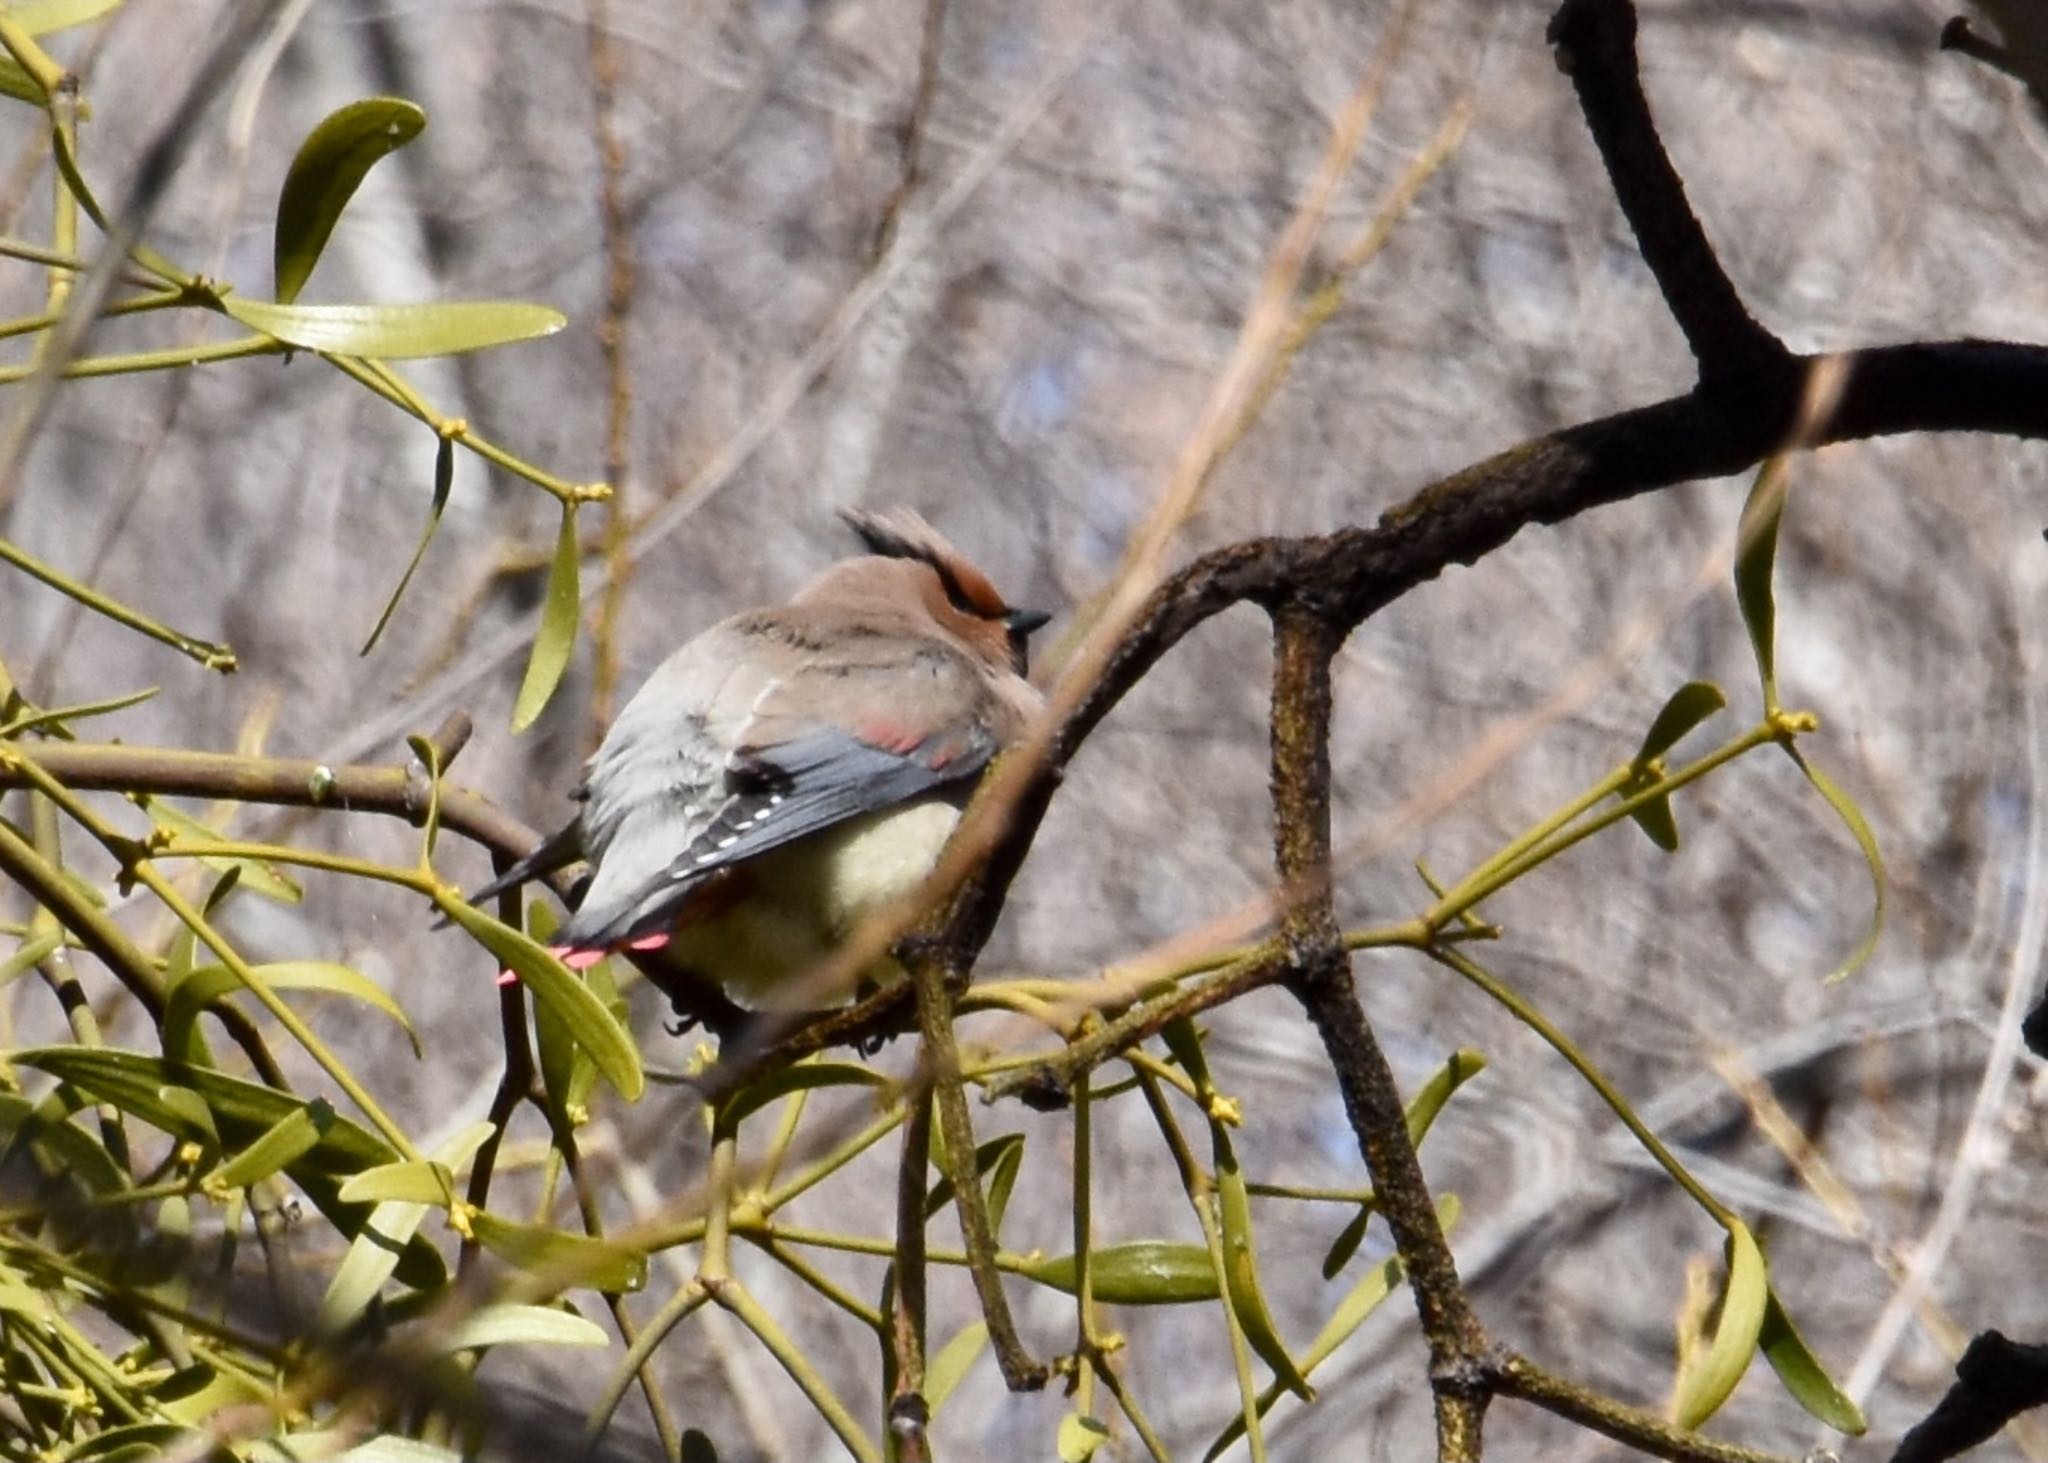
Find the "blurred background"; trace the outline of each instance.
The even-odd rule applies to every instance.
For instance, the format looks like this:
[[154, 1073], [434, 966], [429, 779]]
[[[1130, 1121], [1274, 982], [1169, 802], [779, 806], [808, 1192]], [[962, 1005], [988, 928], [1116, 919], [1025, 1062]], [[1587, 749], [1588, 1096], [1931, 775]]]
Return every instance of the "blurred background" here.
[[[331, 108], [375, 92], [417, 100], [430, 126], [374, 172], [339, 227], [305, 301], [531, 298], [569, 315], [555, 338], [407, 371], [434, 406], [569, 480], [611, 475], [600, 120], [615, 136], [625, 427], [618, 502], [642, 521], [620, 605], [621, 691], [715, 618], [786, 594], [851, 545], [836, 509], [910, 503], [979, 560], [1014, 602], [1065, 611], [1104, 588], [1228, 359], [1267, 256], [1391, 22], [1385, 3], [947, 2], [912, 186], [900, 195], [929, 11], [911, 0], [713, 2], [294, 3], [205, 115], [147, 237], [183, 265], [267, 296], [272, 209], [296, 142]], [[1781, 686], [1824, 725], [1804, 747], [1866, 810], [1890, 867], [1890, 920], [1874, 959], [1848, 983], [1822, 983], [1867, 928], [1872, 892], [1855, 844], [1783, 757], [1756, 755], [1679, 799], [1676, 856], [1621, 827], [1495, 900], [1492, 966], [1584, 1045], [1705, 1179], [1766, 1233], [1779, 1286], [1813, 1346], [1868, 1402], [1875, 1458], [1947, 1385], [1954, 1336], [1992, 1327], [2043, 1340], [2043, 1087], [2010, 1022], [2035, 989], [2048, 913], [2040, 664], [2048, 564], [2040, 445], [1955, 436], [1835, 446], [1797, 461], [1780, 568]], [[264, 360], [64, 386], [31, 451], [0, 533], [241, 658], [226, 681], [0, 572], [0, 658], [46, 704], [164, 688], [101, 728], [132, 742], [229, 750], [254, 726], [275, 754], [387, 763], [455, 708], [478, 723], [454, 778], [551, 827], [597, 730], [589, 638], [535, 729], [507, 730], [559, 515], [544, 493], [463, 453], [442, 532], [382, 644], [357, 656], [428, 512], [433, 434], [314, 362]], [[1418, 6], [1372, 131], [1332, 205], [1325, 269], [1460, 104], [1471, 127], [1215, 480], [1176, 552], [1369, 521], [1435, 478], [1542, 431], [1686, 390], [1691, 363], [1628, 234], [1544, 36], [1546, 5], [1459, 0]], [[1696, 210], [1755, 314], [1798, 350], [1964, 335], [2048, 339], [2048, 135], [2017, 84], [1937, 46], [1936, 0], [1652, 0], [1640, 36], [1646, 87]], [[1426, 899], [1411, 860], [1452, 877], [1628, 756], [1666, 695], [1696, 677], [1728, 688], [1727, 736], [1761, 704], [1725, 570], [1743, 484], [1696, 483], [1523, 536], [1369, 621], [1339, 662], [1337, 768], [1343, 912], [1358, 924], [1407, 916]], [[1719, 1258], [1719, 1238], [1540, 1041], [1417, 959], [1360, 959], [1361, 993], [1407, 1083], [1466, 1045], [1491, 1058], [1424, 1150], [1432, 1180], [1465, 1202], [1454, 1246], [1488, 1323], [1558, 1371], [1657, 1405], [1689, 1262]], [[1247, 608], [1211, 623], [1168, 658], [1083, 749], [1026, 868], [983, 970], [1078, 977], [1246, 906], [1267, 881], [1266, 624]], [[252, 954], [343, 959], [390, 986], [423, 1029], [435, 1062], [327, 1018], [424, 1142], [478, 1118], [498, 1072], [487, 963], [407, 897], [313, 877], [297, 910], [239, 901], [233, 928]], [[1255, 1179], [1356, 1184], [1359, 1158], [1319, 1050], [1288, 999], [1269, 992], [1214, 1016], [1218, 1083], [1243, 1096]], [[201, 65], [228, 6], [133, 0], [58, 50], [86, 76], [88, 172], [114, 199]], [[1420, 1457], [1432, 1433], [1421, 1342], [1402, 1296], [1317, 1375], [1321, 1401], [1275, 1412], [1274, 1457]], [[832, 1456], [836, 1446], [768, 1354], [709, 1311], [668, 1344], [660, 1366], [678, 1410], [733, 1459]], [[1161, 1312], [1119, 1312], [1130, 1378], [1175, 1450], [1198, 1451], [1236, 1406], [1224, 1332]], [[704, 1158], [696, 1109], [659, 1088], [587, 1141], [622, 1221], [688, 1189]], [[1147, 1117], [1103, 1112], [1102, 1238], [1198, 1237]], [[1305, 1341], [1334, 1299], [1315, 1267], [1349, 1210], [1261, 1205], [1261, 1255], [1285, 1335]], [[984, 1359], [937, 1422], [941, 1453], [1000, 1457], [1049, 1437], [1061, 1400], [1009, 1397]], [[979, 1108], [983, 1135], [1020, 1128], [1032, 1142], [1006, 1242], [1066, 1249], [1066, 1119]], [[880, 1361], [859, 1331], [764, 1263], [746, 1274], [871, 1418]], [[0, 112], [0, 209], [16, 237], [47, 236], [47, 152], [35, 112]], [[235, 829], [406, 860], [417, 837], [402, 824], [248, 810]], [[1759, 1365], [1717, 1426], [1746, 1443], [1801, 1452], [1819, 1435]], [[1490, 1423], [1502, 1456], [1605, 1457], [1617, 1449], [1506, 1402]], [[487, 1367], [583, 1408], [605, 1368], [543, 1359]], [[1759, 1133], [1755, 1081], [1810, 1138], [1836, 1189]], [[826, 1202], [889, 1233], [891, 1157]], [[1041, 1354], [1071, 1344], [1071, 1304], [1033, 1293], [1020, 1319]], [[96, 332], [99, 351], [202, 339], [182, 320]], [[651, 1064], [686, 1062], [645, 991], [634, 1010]], [[5, 264], [0, 307], [34, 311], [41, 272]], [[964, 1282], [935, 1289], [935, 1338], [973, 1314]], [[444, 871], [476, 883], [482, 855], [444, 842]], [[2048, 1457], [2041, 1440], [2003, 1438], [1982, 1457]], [[872, 1297], [877, 1265], [836, 1268]]]

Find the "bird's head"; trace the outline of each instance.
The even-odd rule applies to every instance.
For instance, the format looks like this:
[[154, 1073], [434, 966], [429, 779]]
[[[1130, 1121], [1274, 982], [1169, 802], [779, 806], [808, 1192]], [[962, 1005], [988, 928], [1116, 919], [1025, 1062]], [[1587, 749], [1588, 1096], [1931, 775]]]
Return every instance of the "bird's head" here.
[[1014, 608], [1007, 603], [988, 577], [914, 510], [900, 507], [884, 511], [848, 510], [842, 515], [874, 556], [894, 562], [885, 570], [868, 559], [841, 567], [846, 572], [878, 572], [899, 580], [938, 623], [996, 665], [1006, 665], [1022, 676], [1028, 669], [1028, 636], [1051, 619], [1047, 612]]

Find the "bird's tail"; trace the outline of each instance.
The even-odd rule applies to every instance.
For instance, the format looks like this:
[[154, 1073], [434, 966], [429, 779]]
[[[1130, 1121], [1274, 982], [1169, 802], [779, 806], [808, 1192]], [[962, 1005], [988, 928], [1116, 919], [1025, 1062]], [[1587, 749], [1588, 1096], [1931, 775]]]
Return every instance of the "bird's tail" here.
[[546, 839], [531, 852], [466, 897], [469, 903], [478, 904], [532, 879], [549, 874], [583, 856], [579, 822], [573, 821]]

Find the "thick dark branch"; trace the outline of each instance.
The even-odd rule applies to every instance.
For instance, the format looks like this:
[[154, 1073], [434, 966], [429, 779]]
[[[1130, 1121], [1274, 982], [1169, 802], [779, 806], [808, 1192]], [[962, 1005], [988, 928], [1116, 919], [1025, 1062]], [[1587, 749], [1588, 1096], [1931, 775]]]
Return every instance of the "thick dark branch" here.
[[1490, 1393], [1479, 1377], [1487, 1341], [1464, 1292], [1409, 1134], [1401, 1095], [1360, 1003], [1332, 904], [1329, 746], [1333, 705], [1331, 663], [1342, 633], [1298, 604], [1275, 611], [1275, 668], [1271, 718], [1275, 861], [1287, 902], [1280, 924], [1292, 967], [1286, 982], [1314, 1026], [1336, 1073], [1345, 1108], [1414, 1295], [1431, 1356], [1440, 1459], [1448, 1463], [1474, 1463], [1482, 1456], [1482, 1425]]
[[[1690, 393], [1534, 438], [1427, 487], [1383, 515], [1379, 523], [1318, 537], [1249, 540], [1202, 556], [1156, 590], [1096, 682], [1054, 736], [1046, 764], [1014, 805], [1007, 830], [980, 875], [954, 904], [948, 961], [969, 966], [993, 925], [1057, 785], [1060, 771], [1095, 727], [1173, 646], [1212, 616], [1243, 602], [1269, 606], [1296, 599], [1349, 629], [1452, 565], [1474, 563], [1532, 524], [1556, 524], [1591, 509], [1682, 483], [1743, 472], [1788, 445], [1801, 418], [1805, 377], [1820, 358], [1799, 357], [1794, 372], [1732, 386], [1703, 386]], [[2048, 438], [2048, 348], [2007, 342], [1962, 340], [1871, 348], [1836, 358], [1846, 375], [1835, 410], [1800, 442], [1807, 447], [1877, 436], [1943, 431], [1979, 431], [2025, 438]]]
[[1931, 1414], [1908, 1432], [1893, 1455], [1891, 1463], [1941, 1463], [1991, 1438], [2019, 1413], [2048, 1404], [2048, 1346], [2015, 1343], [1993, 1329], [1974, 1337], [1955, 1367], [1957, 1380]]
[[1548, 34], [1560, 65], [1570, 76], [1621, 207], [1656, 280], [1697, 361], [1703, 381], [1735, 383], [1756, 376], [1783, 376], [1793, 360], [1779, 341], [1749, 314], [1688, 204], [1683, 185], [1658, 136], [1642, 86], [1635, 48], [1638, 21], [1630, 0], [1566, 0], [1554, 17]]

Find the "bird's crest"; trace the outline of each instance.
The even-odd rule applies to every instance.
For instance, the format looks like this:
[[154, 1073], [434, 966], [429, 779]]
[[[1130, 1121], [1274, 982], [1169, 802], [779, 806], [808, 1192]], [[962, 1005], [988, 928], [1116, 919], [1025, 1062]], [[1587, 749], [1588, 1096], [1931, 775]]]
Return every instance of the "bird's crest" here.
[[928, 564], [939, 576], [950, 600], [961, 610], [988, 620], [1003, 619], [1010, 610], [990, 579], [913, 509], [899, 507], [880, 512], [858, 509], [843, 510], [842, 516], [872, 552], [881, 556], [916, 560]]

